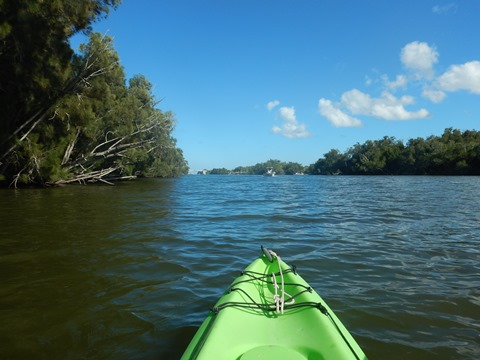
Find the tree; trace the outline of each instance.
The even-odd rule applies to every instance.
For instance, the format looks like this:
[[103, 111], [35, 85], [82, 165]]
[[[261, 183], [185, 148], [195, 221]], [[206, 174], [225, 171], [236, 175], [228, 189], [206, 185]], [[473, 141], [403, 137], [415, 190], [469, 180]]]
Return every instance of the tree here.
[[320, 158], [313, 166], [309, 171], [310, 174], [315, 174], [319, 175], [321, 174], [325, 175], [330, 174], [337, 174], [346, 173], [348, 170], [348, 157], [346, 154], [342, 154], [339, 150], [335, 149], [331, 149], [328, 153], [324, 154], [324, 158]]
[[181, 150], [176, 148], [176, 141], [171, 135], [175, 122], [172, 112], [163, 112], [155, 107], [159, 104], [152, 93], [152, 84], [142, 75], [136, 75], [130, 79], [128, 88], [125, 84], [125, 76], [114, 48], [112, 39], [98, 34], [91, 34], [89, 43], [81, 47], [83, 54], [80, 64], [87, 62], [91, 52], [100, 54], [95, 59], [95, 66], [98, 70], [109, 69], [100, 76], [94, 78], [82, 92], [65, 100], [55, 113], [65, 129], [69, 129], [67, 136], [69, 140], [61, 161], [62, 170], [66, 170], [68, 177], [53, 178], [48, 182], [57, 184], [62, 183], [94, 181], [108, 181], [112, 179], [151, 176], [161, 177], [174, 176], [189, 172]]
[[[68, 93], [73, 93], [79, 83], [90, 76], [88, 65], [82, 72], [73, 74], [71, 64], [73, 53], [68, 42], [68, 38], [79, 31], [88, 30], [92, 22], [108, 14], [109, 10], [118, 6], [121, 0], [52, 0], [48, 1], [36, 0], [27, 1], [5, 0], [1, 2], [2, 18], [0, 18], [0, 67], [2, 71], [0, 83], [0, 105], [2, 109], [0, 123], [0, 173], [5, 178], [18, 178], [33, 172], [37, 158], [36, 153], [42, 149], [36, 136], [32, 133], [38, 125], [45, 121], [55, 104]], [[31, 151], [32, 157], [24, 157], [23, 150]]]
[[231, 173], [228, 169], [224, 168], [215, 168], [208, 172], [212, 175], [227, 175]]
[[287, 175], [293, 175], [297, 173], [303, 173], [304, 171], [304, 166], [298, 163], [294, 162], [289, 162], [283, 165], [283, 167], [284, 173]]
[[4, 109], [0, 123], [0, 182], [9, 183], [15, 186], [20, 183], [57, 184], [61, 183], [94, 181], [137, 176], [170, 176], [189, 171], [181, 150], [176, 147], [176, 141], [171, 135], [175, 122], [173, 114], [156, 109], [158, 103], [151, 92], [152, 86], [144, 76], [138, 75], [132, 78], [127, 87], [124, 72], [114, 48], [112, 39], [98, 34], [90, 34], [89, 42], [81, 46], [79, 54], [74, 54], [69, 45], [68, 38], [77, 31], [89, 31], [92, 22], [105, 15], [119, 4], [121, 0], [40, 0], [24, 1], [8, 0], [1, 3], [6, 19], [0, 19], [0, 66], [8, 71], [2, 74], [0, 104]]
[[404, 146], [403, 142], [392, 137], [385, 137], [379, 140], [369, 140], [362, 144], [357, 143], [343, 154], [336, 149], [332, 149], [307, 169], [310, 174], [380, 175], [408, 175], [412, 174], [421, 175], [480, 175], [480, 132], [468, 130], [463, 132], [448, 127], [441, 136], [431, 136], [426, 139], [421, 138], [411, 139]]

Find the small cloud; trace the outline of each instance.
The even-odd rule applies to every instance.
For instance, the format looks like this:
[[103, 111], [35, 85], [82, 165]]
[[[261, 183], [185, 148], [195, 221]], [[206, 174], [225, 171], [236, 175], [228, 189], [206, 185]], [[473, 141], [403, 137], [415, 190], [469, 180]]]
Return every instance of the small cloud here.
[[453, 65], [443, 74], [436, 80], [435, 84], [438, 89], [445, 91], [453, 92], [462, 90], [466, 90], [476, 94], [480, 94], [480, 61], [472, 61], [459, 65]]
[[430, 88], [425, 88], [422, 92], [422, 96], [428, 99], [434, 103], [439, 103], [443, 101], [446, 96], [445, 92], [443, 91], [437, 90]]
[[357, 127], [362, 126], [362, 122], [358, 119], [351, 116], [344, 112], [333, 104], [331, 101], [323, 98], [321, 98], [318, 103], [319, 111], [322, 116], [326, 117], [329, 122], [333, 125], [337, 127]]
[[276, 126], [275, 125], [272, 129], [273, 132], [277, 134], [281, 134], [288, 138], [302, 138], [310, 136], [310, 133], [306, 130], [306, 126], [303, 124], [299, 124], [296, 118], [295, 111], [294, 107], [281, 107], [278, 112], [279, 116], [283, 121], [282, 127]]
[[371, 85], [373, 81], [369, 76], [365, 76], [365, 86], [367, 86], [367, 87]]
[[448, 3], [450, 4], [438, 5], [433, 6], [432, 11], [433, 13], [441, 15], [452, 13], [455, 13], [457, 10], [458, 6], [454, 3]]
[[281, 101], [275, 100], [268, 102], [267, 105], [266, 104], [268, 110], [270, 111], [281, 103], [279, 102]]
[[401, 61], [405, 67], [413, 72], [417, 78], [425, 78], [430, 79], [434, 76], [433, 65], [438, 62], [438, 53], [435, 48], [428, 45], [427, 43], [415, 41], [406, 45], [401, 52]]
[[395, 80], [393, 81], [389, 81], [388, 78], [385, 78], [386, 82], [385, 82], [387, 87], [393, 90], [395, 90], [398, 88], [402, 88], [406, 86], [408, 81], [407, 80], [406, 76], [402, 75], [397, 75]]

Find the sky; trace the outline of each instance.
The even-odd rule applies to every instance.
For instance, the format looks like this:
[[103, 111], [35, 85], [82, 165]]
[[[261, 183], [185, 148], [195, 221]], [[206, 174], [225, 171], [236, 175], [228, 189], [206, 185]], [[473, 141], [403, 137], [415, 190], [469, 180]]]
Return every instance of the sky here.
[[442, 134], [445, 129], [480, 130], [480, 1], [381, 0], [123, 0], [122, 4], [106, 18], [93, 25], [93, 30], [112, 37], [127, 78], [142, 73], [153, 85], [153, 92], [161, 110], [175, 113], [176, 127], [173, 134], [182, 150], [192, 172], [204, 169], [245, 167], [272, 159], [311, 165], [333, 148], [344, 152], [355, 144], [390, 136], [406, 142], [410, 139]]

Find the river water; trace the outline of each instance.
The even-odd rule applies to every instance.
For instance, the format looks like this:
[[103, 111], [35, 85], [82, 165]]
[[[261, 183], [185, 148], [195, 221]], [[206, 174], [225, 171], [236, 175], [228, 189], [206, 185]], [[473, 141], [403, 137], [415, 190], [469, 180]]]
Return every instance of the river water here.
[[155, 179], [121, 183], [114, 186], [77, 186], [44, 189], [0, 190], [0, 359], [177, 359], [212, 306], [238, 273], [260, 254], [260, 244], [272, 248], [288, 263], [296, 265], [299, 273], [318, 291], [354, 336], [370, 359], [480, 359], [480, 177], [428, 177], [212, 176], [187, 176], [170, 180]]

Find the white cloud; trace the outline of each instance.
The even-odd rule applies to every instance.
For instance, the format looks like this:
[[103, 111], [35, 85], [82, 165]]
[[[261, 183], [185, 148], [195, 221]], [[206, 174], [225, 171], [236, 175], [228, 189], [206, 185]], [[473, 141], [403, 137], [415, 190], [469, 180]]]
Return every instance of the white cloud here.
[[276, 100], [274, 100], [267, 103], [267, 109], [270, 111], [274, 108], [280, 104], [280, 101]]
[[443, 74], [437, 78], [435, 85], [441, 90], [452, 92], [462, 90], [466, 90], [476, 94], [480, 94], [480, 61], [473, 61], [460, 65], [453, 65]]
[[419, 111], [411, 112], [405, 109], [405, 105], [413, 104], [415, 100], [410, 96], [404, 96], [397, 98], [385, 90], [380, 98], [371, 98], [370, 95], [364, 93], [356, 89], [354, 89], [344, 93], [341, 98], [342, 105], [355, 115], [362, 115], [373, 116], [385, 120], [408, 120], [425, 118], [429, 116], [428, 110], [420, 109]]
[[412, 71], [417, 78], [425, 78], [430, 79], [434, 76], [433, 65], [438, 62], [438, 53], [435, 48], [428, 45], [427, 43], [415, 41], [406, 45], [401, 52], [401, 61], [406, 68]]
[[434, 103], [439, 103], [445, 99], [446, 95], [444, 91], [437, 90], [430, 88], [425, 88], [422, 93], [422, 96], [428, 99]]
[[[318, 103], [319, 113], [335, 126], [340, 127], [351, 127], [362, 126], [362, 121], [357, 117], [367, 116], [389, 121], [422, 119], [430, 117], [429, 111], [425, 107], [413, 112], [406, 108], [415, 103], [414, 97], [407, 95], [397, 97], [391, 93], [400, 89], [404, 91], [410, 91], [409, 86], [412, 82], [417, 89], [422, 88], [422, 96], [434, 103], [441, 103], [446, 97], [448, 92], [465, 91], [480, 95], [480, 61], [472, 61], [451, 66], [441, 76], [435, 77], [433, 67], [438, 61], [439, 55], [435, 47], [423, 42], [415, 41], [404, 46], [401, 52], [401, 61], [410, 74], [399, 74], [392, 82], [386, 74], [380, 76], [377, 80], [366, 77], [365, 86], [383, 83], [384, 92], [378, 97], [374, 97], [357, 89], [353, 89], [343, 93], [339, 102], [335, 103], [322, 97]], [[444, 8], [437, 8], [437, 12], [451, 11], [452, 3]]]
[[370, 86], [373, 82], [373, 80], [368, 76], [366, 76], [365, 79], [365, 84], [366, 86]]
[[331, 101], [323, 98], [320, 98], [318, 105], [320, 114], [327, 118], [334, 126], [339, 127], [357, 127], [362, 126], [362, 122], [358, 119], [351, 116], [344, 112], [339, 108], [334, 105]]
[[354, 89], [344, 93], [341, 98], [342, 105], [346, 107], [354, 114], [367, 114], [372, 105], [371, 104], [371, 99], [369, 95], [362, 92], [356, 89]]
[[297, 120], [294, 107], [281, 107], [278, 112], [279, 116], [283, 121], [282, 127], [274, 126], [272, 129], [273, 132], [277, 134], [281, 134], [288, 138], [302, 138], [310, 136], [309, 132], [306, 130], [306, 126], [303, 124], [299, 124]]
[[437, 5], [433, 6], [432, 11], [434, 13], [438, 14], [442, 14], [455, 13], [457, 9], [457, 5], [454, 3], [448, 3], [450, 4], [441, 5]]
[[386, 84], [390, 89], [394, 90], [398, 88], [402, 88], [406, 86], [408, 81], [405, 75], [397, 75], [395, 80], [390, 82], [387, 77], [385, 80], [386, 80]]

